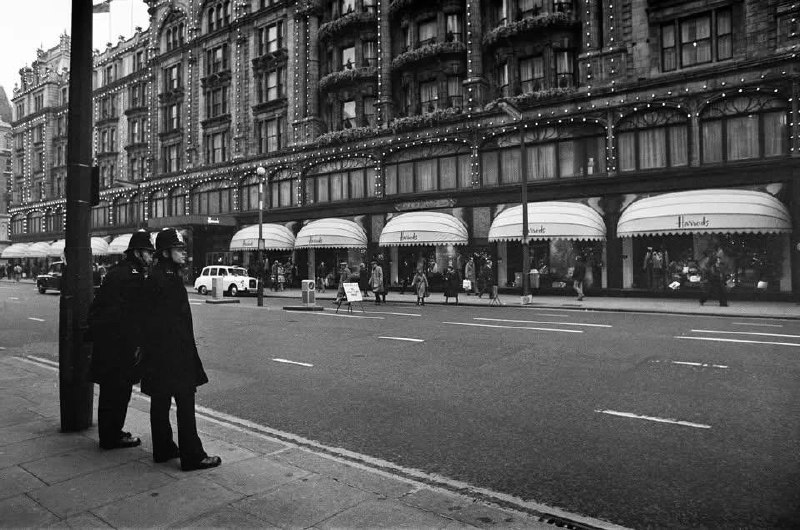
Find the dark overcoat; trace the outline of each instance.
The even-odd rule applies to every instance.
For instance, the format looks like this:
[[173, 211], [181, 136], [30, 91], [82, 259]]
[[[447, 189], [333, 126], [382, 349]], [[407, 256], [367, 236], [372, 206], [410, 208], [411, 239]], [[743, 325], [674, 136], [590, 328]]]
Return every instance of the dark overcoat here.
[[444, 278], [444, 297], [457, 297], [462, 288], [462, 283], [460, 275], [456, 270], [445, 272]]
[[196, 387], [208, 382], [195, 342], [191, 311], [187, 293], [180, 271], [171, 262], [159, 261], [153, 267], [147, 280], [148, 294], [152, 299], [152, 305], [146, 319], [147, 337], [144, 359], [144, 372], [141, 386], [142, 392], [148, 395], [178, 394], [195, 391]]
[[125, 259], [110, 269], [98, 291], [90, 307], [88, 320], [90, 335], [93, 342], [91, 365], [91, 381], [101, 384], [125, 382], [131, 384], [138, 382], [141, 376], [140, 367], [135, 354], [137, 347], [144, 347], [144, 316], [149, 311], [145, 285], [145, 271], [133, 259]]

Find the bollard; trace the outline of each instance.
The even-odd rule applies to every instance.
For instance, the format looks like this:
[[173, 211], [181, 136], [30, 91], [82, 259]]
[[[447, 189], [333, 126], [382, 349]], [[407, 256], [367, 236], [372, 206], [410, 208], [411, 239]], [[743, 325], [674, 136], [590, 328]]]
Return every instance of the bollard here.
[[219, 277], [212, 278], [212, 295], [215, 300], [219, 300], [224, 297], [224, 293], [223, 278]]

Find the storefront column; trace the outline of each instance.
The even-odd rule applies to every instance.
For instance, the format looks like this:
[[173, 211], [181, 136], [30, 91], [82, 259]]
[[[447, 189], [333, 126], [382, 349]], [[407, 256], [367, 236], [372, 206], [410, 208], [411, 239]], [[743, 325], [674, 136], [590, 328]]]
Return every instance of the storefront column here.
[[791, 190], [789, 202], [789, 211], [794, 213], [791, 218], [792, 226], [792, 233], [789, 239], [790, 241], [788, 259], [791, 269], [791, 287], [796, 301], [800, 304], [800, 212], [800, 183], [795, 179], [791, 186]]
[[389, 248], [390, 264], [390, 285], [398, 284], [399, 280], [399, 258], [398, 260], [399, 251], [398, 247], [394, 246]]
[[633, 287], [633, 243], [632, 238], [624, 238], [622, 241], [622, 288], [627, 289]]
[[507, 241], [499, 241], [497, 244], [497, 285], [505, 287], [507, 284], [508, 278], [507, 269], [508, 265], [507, 252]]
[[[782, 292], [792, 292], [792, 287], [793, 283], [792, 278], [792, 259], [784, 259], [782, 263], [780, 280], [779, 281], [779, 290]], [[782, 237], [783, 255], [788, 257], [791, 256], [792, 252], [791, 236], [787, 234]], [[797, 253], [797, 249], [793, 252]]]
[[315, 268], [316, 270], [315, 259], [315, 248], [308, 248], [308, 260], [307, 267], [308, 279], [315, 279], [316, 277]]

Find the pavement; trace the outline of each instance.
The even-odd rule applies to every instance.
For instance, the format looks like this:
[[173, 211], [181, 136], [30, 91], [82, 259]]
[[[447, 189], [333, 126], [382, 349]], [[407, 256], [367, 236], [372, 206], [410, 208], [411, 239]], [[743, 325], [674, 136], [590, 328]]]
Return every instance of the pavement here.
[[613, 524], [484, 490], [341, 450], [327, 447], [198, 406], [198, 428], [207, 453], [221, 456], [223, 463], [216, 469], [181, 472], [178, 459], [158, 465], [152, 461], [148, 414], [149, 399], [135, 390], [128, 412], [126, 429], [142, 437], [142, 446], [130, 449], [100, 450], [96, 426], [77, 433], [61, 433], [57, 364], [39, 357], [8, 350], [0, 355], [0, 528], [143, 528], [162, 527], [205, 528], [446, 528], [620, 528]]

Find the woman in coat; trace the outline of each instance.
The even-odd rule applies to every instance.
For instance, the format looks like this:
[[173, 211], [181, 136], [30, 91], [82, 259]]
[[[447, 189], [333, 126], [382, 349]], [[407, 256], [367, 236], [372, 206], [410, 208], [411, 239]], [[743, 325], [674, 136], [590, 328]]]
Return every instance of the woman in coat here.
[[456, 305], [458, 305], [458, 300], [459, 292], [462, 287], [461, 279], [459, 274], [452, 266], [448, 266], [443, 278], [444, 282], [444, 290], [445, 304], [448, 304], [448, 299], [454, 296]]
[[[197, 432], [195, 414], [195, 393], [197, 387], [208, 382], [195, 342], [191, 311], [181, 271], [186, 259], [186, 246], [181, 237], [174, 229], [164, 229], [157, 235], [156, 244], [158, 259], [146, 281], [148, 294], [151, 298], [151, 308], [146, 321], [148, 337], [144, 360], [145, 367], [141, 385], [142, 392], [151, 397], [150, 416], [154, 460], [161, 463], [180, 456], [182, 470], [186, 471], [215, 467], [221, 464], [220, 457], [207, 455]], [[173, 397], [177, 406], [178, 446], [174, 442], [169, 417], [170, 407]]]
[[417, 270], [412, 281], [412, 290], [416, 293], [418, 306], [424, 306], [424, 299], [428, 296], [429, 292], [428, 293], [429, 286], [427, 278], [421, 267], [417, 269]]
[[372, 260], [372, 273], [369, 280], [369, 284], [375, 296], [375, 305], [379, 305], [382, 299], [383, 303], [386, 304], [385, 295], [386, 297], [382, 268], [376, 260]]

